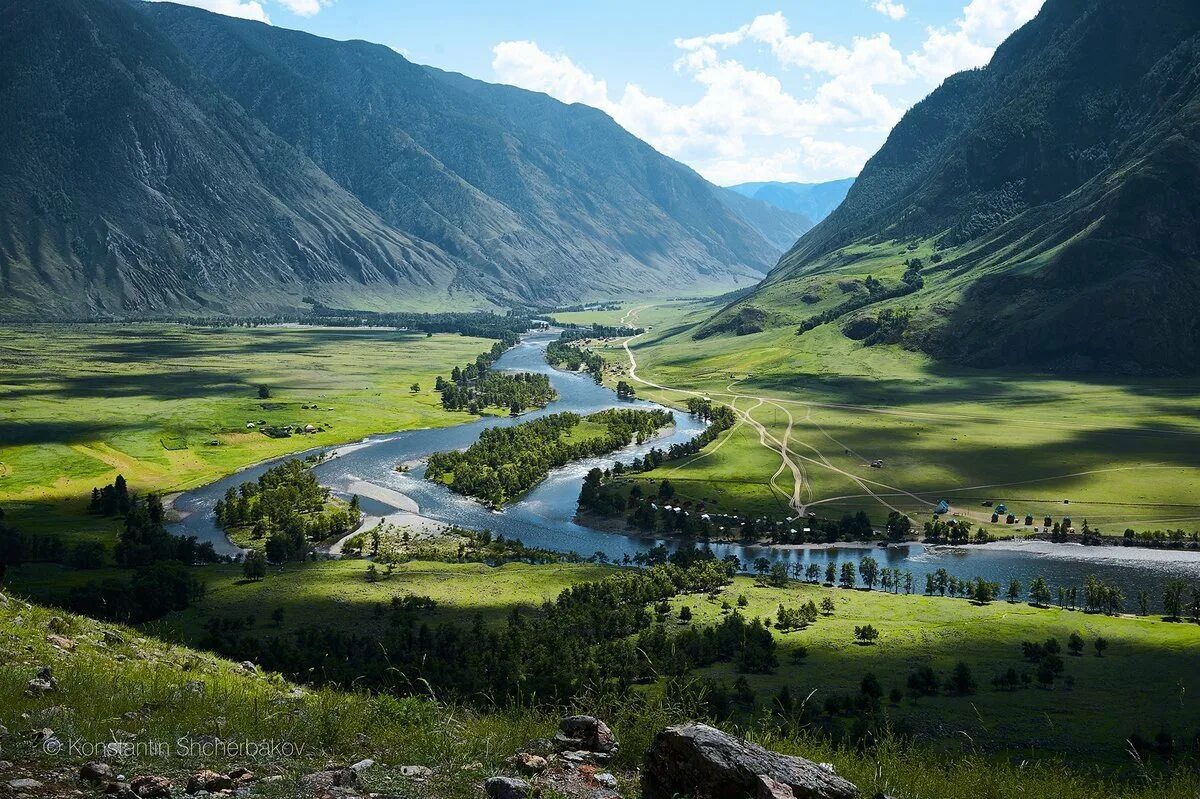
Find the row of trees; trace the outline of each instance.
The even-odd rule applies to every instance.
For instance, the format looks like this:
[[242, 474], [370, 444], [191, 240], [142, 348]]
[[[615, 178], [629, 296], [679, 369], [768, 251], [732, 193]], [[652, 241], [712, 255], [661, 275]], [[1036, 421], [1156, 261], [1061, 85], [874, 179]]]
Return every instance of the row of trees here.
[[543, 479], [550, 470], [573, 461], [603, 455], [620, 449], [634, 442], [641, 443], [661, 428], [673, 423], [673, 415], [665, 410], [612, 409], [589, 415], [586, 421], [603, 429], [599, 433], [572, 437], [572, 433], [585, 418], [573, 413], [554, 414], [507, 428], [496, 427], [485, 430], [467, 450], [436, 453], [429, 458], [426, 479], [441, 481], [457, 492], [498, 506], [523, 494]]
[[448, 410], [464, 410], [474, 414], [487, 407], [508, 409], [511, 414], [516, 415], [532, 407], [543, 407], [556, 398], [558, 393], [552, 388], [548, 375], [535, 373], [479, 372], [474, 363], [461, 372], [455, 367], [456, 373], [449, 382], [438, 376], [435, 386], [440, 393], [443, 407]]

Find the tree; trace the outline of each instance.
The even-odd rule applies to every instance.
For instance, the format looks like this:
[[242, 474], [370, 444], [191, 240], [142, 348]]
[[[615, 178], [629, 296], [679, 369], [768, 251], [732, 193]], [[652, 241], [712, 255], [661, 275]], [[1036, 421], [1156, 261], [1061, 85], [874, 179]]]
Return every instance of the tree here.
[[917, 695], [933, 696], [937, 694], [940, 687], [940, 681], [935, 671], [930, 666], [920, 666], [907, 677], [907, 687]]
[[1183, 596], [1187, 585], [1181, 580], [1171, 580], [1164, 589], [1163, 604], [1164, 610], [1168, 619], [1176, 621], [1180, 619], [1183, 606]]
[[879, 631], [872, 625], [868, 624], [861, 626], [855, 626], [854, 635], [856, 640], [861, 643], [869, 645], [879, 638]]
[[419, 383], [414, 382], [410, 387], [410, 391], [413, 393], [418, 393], [421, 391], [421, 387]]
[[964, 661], [959, 661], [955, 666], [947, 683], [947, 688], [952, 694], [962, 696], [970, 695], [976, 693], [976, 684], [968, 664]]
[[1068, 642], [1068, 648], [1073, 655], [1080, 656], [1085, 645], [1084, 639], [1076, 632], [1073, 632], [1070, 636]]
[[285, 615], [284, 608], [281, 606], [275, 608], [272, 612], [271, 617], [272, 621], [277, 627], [282, 625]]
[[252, 548], [246, 554], [243, 564], [243, 574], [246, 580], [257, 581], [261, 580], [266, 576], [267, 564], [265, 555], [261, 552]]
[[833, 585], [836, 579], [836, 568], [834, 563], [830, 563], [826, 565], [825, 574], [825, 583], [829, 585]]
[[377, 567], [374, 563], [370, 563], [367, 568], [366, 573], [366, 581], [369, 583], [376, 583], [379, 579]]
[[835, 605], [832, 599], [826, 596], [821, 603], [821, 608], [825, 616], [832, 615], [835, 609]]
[[860, 562], [859, 570], [862, 576], [863, 581], [866, 585], [868, 590], [872, 590], [878, 579], [878, 565], [875, 559], [870, 556], [864, 556]]
[[1043, 607], [1047, 607], [1052, 597], [1051, 591], [1043, 577], [1038, 576], [1031, 585], [1029, 591], [1031, 602], [1034, 606]]
[[1011, 603], [1015, 603], [1019, 600], [1021, 593], [1021, 584], [1019, 580], [1013, 579], [1009, 584], [1006, 596], [1008, 601]]
[[685, 606], [680, 609], [679, 616], [680, 621], [686, 623], [690, 622], [693, 617], [693, 612], [689, 606]]
[[257, 385], [257, 395], [259, 399], [267, 399], [271, 398], [272, 394], [271, 388], [264, 384]]
[[771, 561], [765, 557], [760, 557], [755, 560], [754, 565], [755, 572], [761, 577], [767, 574], [767, 573], [771, 568]]
[[1103, 657], [1103, 651], [1108, 648], [1108, 640], [1102, 637], [1097, 637], [1094, 642], [1094, 648], [1095, 648], [1097, 657]]
[[845, 588], [853, 588], [856, 582], [856, 570], [853, 562], [848, 561], [842, 563], [841, 568], [840, 584]]
[[912, 531], [912, 522], [908, 517], [895, 511], [891, 511], [887, 518], [885, 530], [888, 540], [895, 542], [905, 541], [910, 535]]

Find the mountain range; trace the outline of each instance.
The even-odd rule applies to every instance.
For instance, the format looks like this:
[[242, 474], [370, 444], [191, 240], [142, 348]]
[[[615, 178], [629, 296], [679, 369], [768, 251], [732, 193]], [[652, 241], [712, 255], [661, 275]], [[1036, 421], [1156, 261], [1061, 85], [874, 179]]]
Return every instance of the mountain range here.
[[520, 303], [551, 304], [637, 295], [722, 290], [755, 282], [811, 223], [806, 218], [720, 189], [639, 140], [595, 109], [414, 64], [389, 48], [360, 41], [340, 42], [182, 6], [133, 0], [0, 0], [0, 272], [0, 314], [70, 316], [158, 313], [237, 313], [299, 307], [305, 300], [349, 307], [501, 306]]
[[845, 198], [855, 178], [846, 178], [838, 180], [816, 183], [782, 182], [757, 182], [743, 183], [728, 187], [732, 191], [741, 195], [762, 201], [774, 207], [803, 216], [815, 224], [827, 217]]
[[1195, 373], [1200, 356], [1200, 191], [1200, 4], [1190, 0], [1161, 0], [1145, 5], [1116, 0], [1047, 0], [1037, 16], [1000, 45], [987, 67], [956, 74], [904, 115], [852, 185], [843, 203], [797, 242], [758, 288], [722, 310], [696, 333], [701, 336], [794, 324], [801, 335], [816, 324], [839, 324], [846, 335], [872, 343], [894, 343], [968, 366], [1021, 366], [1070, 371]]

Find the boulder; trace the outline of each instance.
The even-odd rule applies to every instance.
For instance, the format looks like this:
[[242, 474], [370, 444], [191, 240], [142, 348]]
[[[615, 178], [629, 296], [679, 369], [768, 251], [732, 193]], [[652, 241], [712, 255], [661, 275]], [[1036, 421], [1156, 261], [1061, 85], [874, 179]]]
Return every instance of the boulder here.
[[144, 799], [153, 799], [159, 797], [169, 797], [171, 793], [171, 781], [165, 777], [148, 775], [134, 777], [129, 784], [130, 791], [135, 795]]
[[609, 755], [615, 753], [619, 747], [615, 736], [605, 722], [590, 716], [579, 715], [563, 718], [560, 723], [560, 730], [553, 740], [558, 751], [581, 751]]
[[853, 799], [859, 796], [857, 787], [826, 768], [802, 758], [778, 754], [703, 724], [686, 724], [666, 728], [656, 736], [646, 754], [642, 775], [643, 799], [669, 799], [680, 795], [700, 799]]
[[42, 787], [43, 783], [35, 779], [29, 778], [19, 778], [10, 780], [7, 784], [12, 790], [34, 790]]
[[80, 778], [92, 782], [107, 782], [115, 779], [115, 772], [111, 766], [102, 762], [92, 762], [83, 765], [80, 769], [79, 774]]
[[191, 775], [188, 780], [186, 792], [190, 794], [198, 793], [202, 791], [210, 793], [233, 788], [233, 781], [229, 776], [209, 770], [201, 770]]
[[594, 765], [580, 764], [556, 758], [546, 770], [537, 775], [532, 781], [540, 796], [551, 796], [566, 799], [622, 799], [615, 790], [616, 780], [612, 774], [602, 771]]
[[521, 771], [526, 774], [535, 774], [545, 770], [548, 766], [548, 762], [546, 758], [540, 755], [522, 751], [517, 753], [511, 760], [512, 765]]
[[526, 799], [530, 793], [530, 786], [525, 781], [517, 778], [497, 776], [488, 779], [484, 784], [485, 791], [488, 799]]

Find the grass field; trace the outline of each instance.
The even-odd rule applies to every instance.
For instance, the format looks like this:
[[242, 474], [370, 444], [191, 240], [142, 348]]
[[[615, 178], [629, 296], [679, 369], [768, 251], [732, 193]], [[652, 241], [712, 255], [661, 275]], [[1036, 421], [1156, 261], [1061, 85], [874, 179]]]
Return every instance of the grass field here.
[[[672, 625], [682, 605], [692, 608], [696, 625], [719, 620], [723, 601], [736, 607], [739, 595], [749, 600], [741, 612], [748, 617], [774, 617], [777, 608], [832, 597], [837, 608], [805, 631], [776, 632], [780, 666], [772, 675], [746, 675], [760, 705], [770, 706], [785, 684], [797, 702], [810, 694], [818, 707], [830, 693], [855, 693], [865, 673], [874, 672], [886, 690], [903, 687], [909, 671], [928, 663], [945, 677], [959, 659], [969, 663], [980, 688], [975, 696], [908, 698], [886, 710], [895, 724], [907, 719], [923, 741], [957, 752], [1003, 750], [1022, 757], [1056, 755], [1122, 764], [1125, 738], [1135, 730], [1150, 738], [1165, 728], [1185, 747], [1197, 731], [1200, 687], [1200, 627], [1150, 618], [1117, 618], [1000, 602], [978, 607], [966, 601], [825, 588], [792, 582], [787, 588], [767, 588], [741, 576], [716, 599], [693, 594], [673, 600]], [[414, 561], [398, 565], [392, 575], [372, 584], [365, 579], [367, 563], [360, 559], [289, 565], [260, 582], [243, 581], [238, 566], [219, 566], [202, 569], [209, 593], [195, 606], [152, 625], [150, 631], [169, 640], [191, 644], [202, 639], [205, 621], [216, 618], [255, 616], [250, 631], [267, 638], [315, 625], [369, 631], [388, 622], [386, 610], [394, 596], [431, 596], [439, 606], [422, 614], [428, 621], [469, 625], [477, 613], [489, 624], [501, 624], [514, 607], [533, 610], [568, 586], [612, 574], [614, 568], [587, 564], [503, 565]], [[1035, 667], [1022, 660], [1020, 643], [1056, 637], [1065, 648], [1070, 632], [1079, 632], [1088, 642], [1083, 657], [1063, 656], [1074, 685], [1068, 689], [1061, 678], [1052, 690], [1032, 686], [1011, 692], [993, 690], [991, 678], [1009, 667], [1032, 672]], [[881, 632], [874, 646], [856, 645], [853, 627], [869, 623]], [[699, 674], [734, 681], [733, 665], [725, 664], [702, 670]], [[1111, 642], [1103, 657], [1096, 657], [1091, 644], [1097, 635]], [[802, 644], [809, 652], [803, 665], [793, 664], [792, 650]], [[284, 611], [281, 624], [270, 618], [276, 609]]]
[[[92, 488], [123, 474], [134, 490], [170, 492], [193, 487], [265, 459], [318, 446], [354, 440], [372, 433], [463, 422], [465, 415], [443, 411], [433, 385], [436, 376], [488, 349], [491, 341], [454, 335], [425, 335], [382, 330], [295, 328], [194, 328], [175, 325], [133, 324], [125, 325], [55, 325], [4, 328], [0, 352], [0, 503], [19, 528], [110, 538], [114, 523], [86, 516], [82, 509]], [[273, 439], [245, 426], [262, 420], [272, 425], [315, 424], [321, 432]], [[270, 387], [270, 399], [258, 399], [259, 385]]]
[[[282, 780], [277, 786], [264, 785], [270, 795], [295, 795], [299, 776], [331, 762], [348, 763], [370, 756], [377, 765], [365, 774], [366, 790], [401, 796], [440, 796], [456, 799], [481, 796], [481, 780], [505, 769], [504, 761], [525, 740], [553, 735], [559, 712], [522, 709], [482, 712], [461, 706], [437, 704], [423, 697], [401, 698], [350, 690], [300, 688], [274, 675], [247, 671], [228, 660], [147, 638], [138, 631], [8, 600], [0, 603], [0, 723], [12, 731], [49, 728], [68, 747], [55, 752], [30, 735], [10, 735], [5, 742], [5, 759], [15, 764], [7, 775], [35, 775], [61, 796], [83, 786], [72, 777], [79, 765], [95, 757], [72, 752], [71, 742], [125, 740], [166, 742], [161, 752], [139, 747], [119, 763], [124, 774], [162, 774], [182, 781], [199, 768], [248, 767], [261, 778], [273, 775]], [[880, 790], [899, 797], [951, 799], [1054, 797], [1069, 799], [1121, 796], [1130, 799], [1193, 799], [1197, 777], [1187, 770], [1163, 779], [1150, 770], [1136, 779], [1120, 782], [1077, 765], [997, 761], [981, 755], [946, 758], [924, 747], [900, 748], [888, 742], [870, 752], [838, 749], [806, 736], [755, 728], [739, 731], [771, 748], [832, 764], [868, 796]], [[686, 709], [632, 696], [624, 705], [593, 706], [585, 701], [568, 710], [601, 713], [623, 744], [614, 766], [623, 796], [638, 797], [636, 771], [649, 738], [664, 726], [685, 719]], [[292, 744], [295, 752], [205, 756], [174, 745], [179, 739], [199, 741], [211, 735], [232, 743], [268, 741]], [[58, 682], [57, 690], [40, 696], [25, 690], [31, 674], [49, 664]], [[422, 784], [403, 774], [405, 764], [431, 767], [431, 780]], [[51, 645], [47, 630], [71, 639], [71, 651]]]
[[[906, 676], [920, 665], [930, 665], [945, 679], [959, 660], [969, 663], [979, 691], [971, 696], [906, 697], [897, 705], [885, 705], [892, 724], [909, 723], [921, 739], [957, 753], [1002, 750], [1016, 757], [1036, 757], [1056, 753], [1077, 760], [1124, 762], [1127, 736], [1136, 731], [1149, 739], [1165, 729], [1186, 749], [1200, 730], [1200, 699], [1200, 626], [1151, 618], [1112, 617], [998, 601], [981, 607], [964, 600], [893, 595], [792, 583], [788, 588], [766, 588], [742, 576], [717, 599], [691, 596], [673, 600], [673, 618], [684, 604], [692, 608], [695, 623], [709, 623], [721, 617], [723, 601], [735, 606], [739, 595], [749, 600], [741, 612], [748, 617], [773, 618], [779, 606], [796, 607], [812, 598], [819, 607], [825, 597], [834, 599], [835, 610], [804, 631], [775, 632], [781, 665], [774, 674], [747, 676], [759, 702], [772, 703], [785, 685], [798, 703], [807, 696], [819, 708], [829, 694], [856, 694], [865, 674], [874, 673], [887, 694], [893, 687], [906, 691]], [[1051, 690], [1034, 686], [1011, 691], [994, 690], [991, 679], [1011, 667], [1032, 673], [1036, 667], [1022, 659], [1021, 641], [1044, 642], [1049, 636], [1059, 639], [1073, 687], [1059, 679]], [[876, 643], [865, 646], [855, 642], [854, 627], [871, 623], [881, 633]], [[1082, 656], [1066, 655], [1067, 638], [1076, 631], [1088, 642]], [[732, 681], [736, 675], [729, 664], [709, 668], [703, 673]], [[1092, 644], [1098, 635], [1110, 641], [1103, 657], [1096, 657]], [[801, 665], [794, 664], [792, 652], [802, 645], [809, 653]]]
[[[826, 324], [798, 337], [790, 326], [744, 336], [723, 334], [696, 341], [689, 333], [714, 310], [703, 304], [674, 303], [631, 314], [631, 322], [652, 328], [632, 344], [640, 378], [674, 390], [662, 390], [634, 382], [640, 395], [680, 406], [693, 391], [733, 405], [745, 413], [741, 424], [699, 458], [646, 475], [650, 478], [668, 477], [686, 497], [715, 499], [723, 509], [790, 514], [789, 506], [832, 516], [863, 508], [880, 522], [893, 507], [925, 521], [940, 498], [949, 498], [954, 513], [984, 524], [991, 518], [982, 501], [1004, 502], [1022, 515], [1071, 517], [1077, 527], [1085, 519], [1103, 530], [1200, 528], [1200, 384], [1197, 380], [1072, 378], [953, 369], [894, 346], [865, 347]], [[618, 343], [604, 352], [609, 362], [629, 364]], [[779, 456], [784, 440], [791, 466]], [[878, 458], [884, 468], [869, 467]]]
[[[366, 580], [367, 563], [359, 559], [288, 564], [281, 571], [273, 567], [261, 582], [244, 581], [240, 566], [207, 567], [198, 573], [207, 583], [207, 595], [192, 608], [169, 616], [155, 626], [155, 631], [172, 640], [198, 641], [205, 621], [215, 617], [242, 617], [252, 611], [257, 622], [252, 629], [261, 635], [274, 636], [306, 625], [348, 627], [366, 631], [386, 624], [386, 618], [376, 615], [377, 606], [387, 609], [393, 597], [416, 596], [433, 598], [439, 605], [426, 613], [428, 620], [468, 622], [477, 613], [488, 623], [500, 623], [514, 607], [536, 608], [574, 583], [600, 578], [612, 570], [587, 564], [556, 564], [536, 566], [513, 562], [492, 568], [483, 564], [416, 561], [398, 564], [390, 575], [380, 566], [380, 581], [372, 584]], [[284, 612], [282, 625], [275, 624], [269, 616], [279, 607]]]

